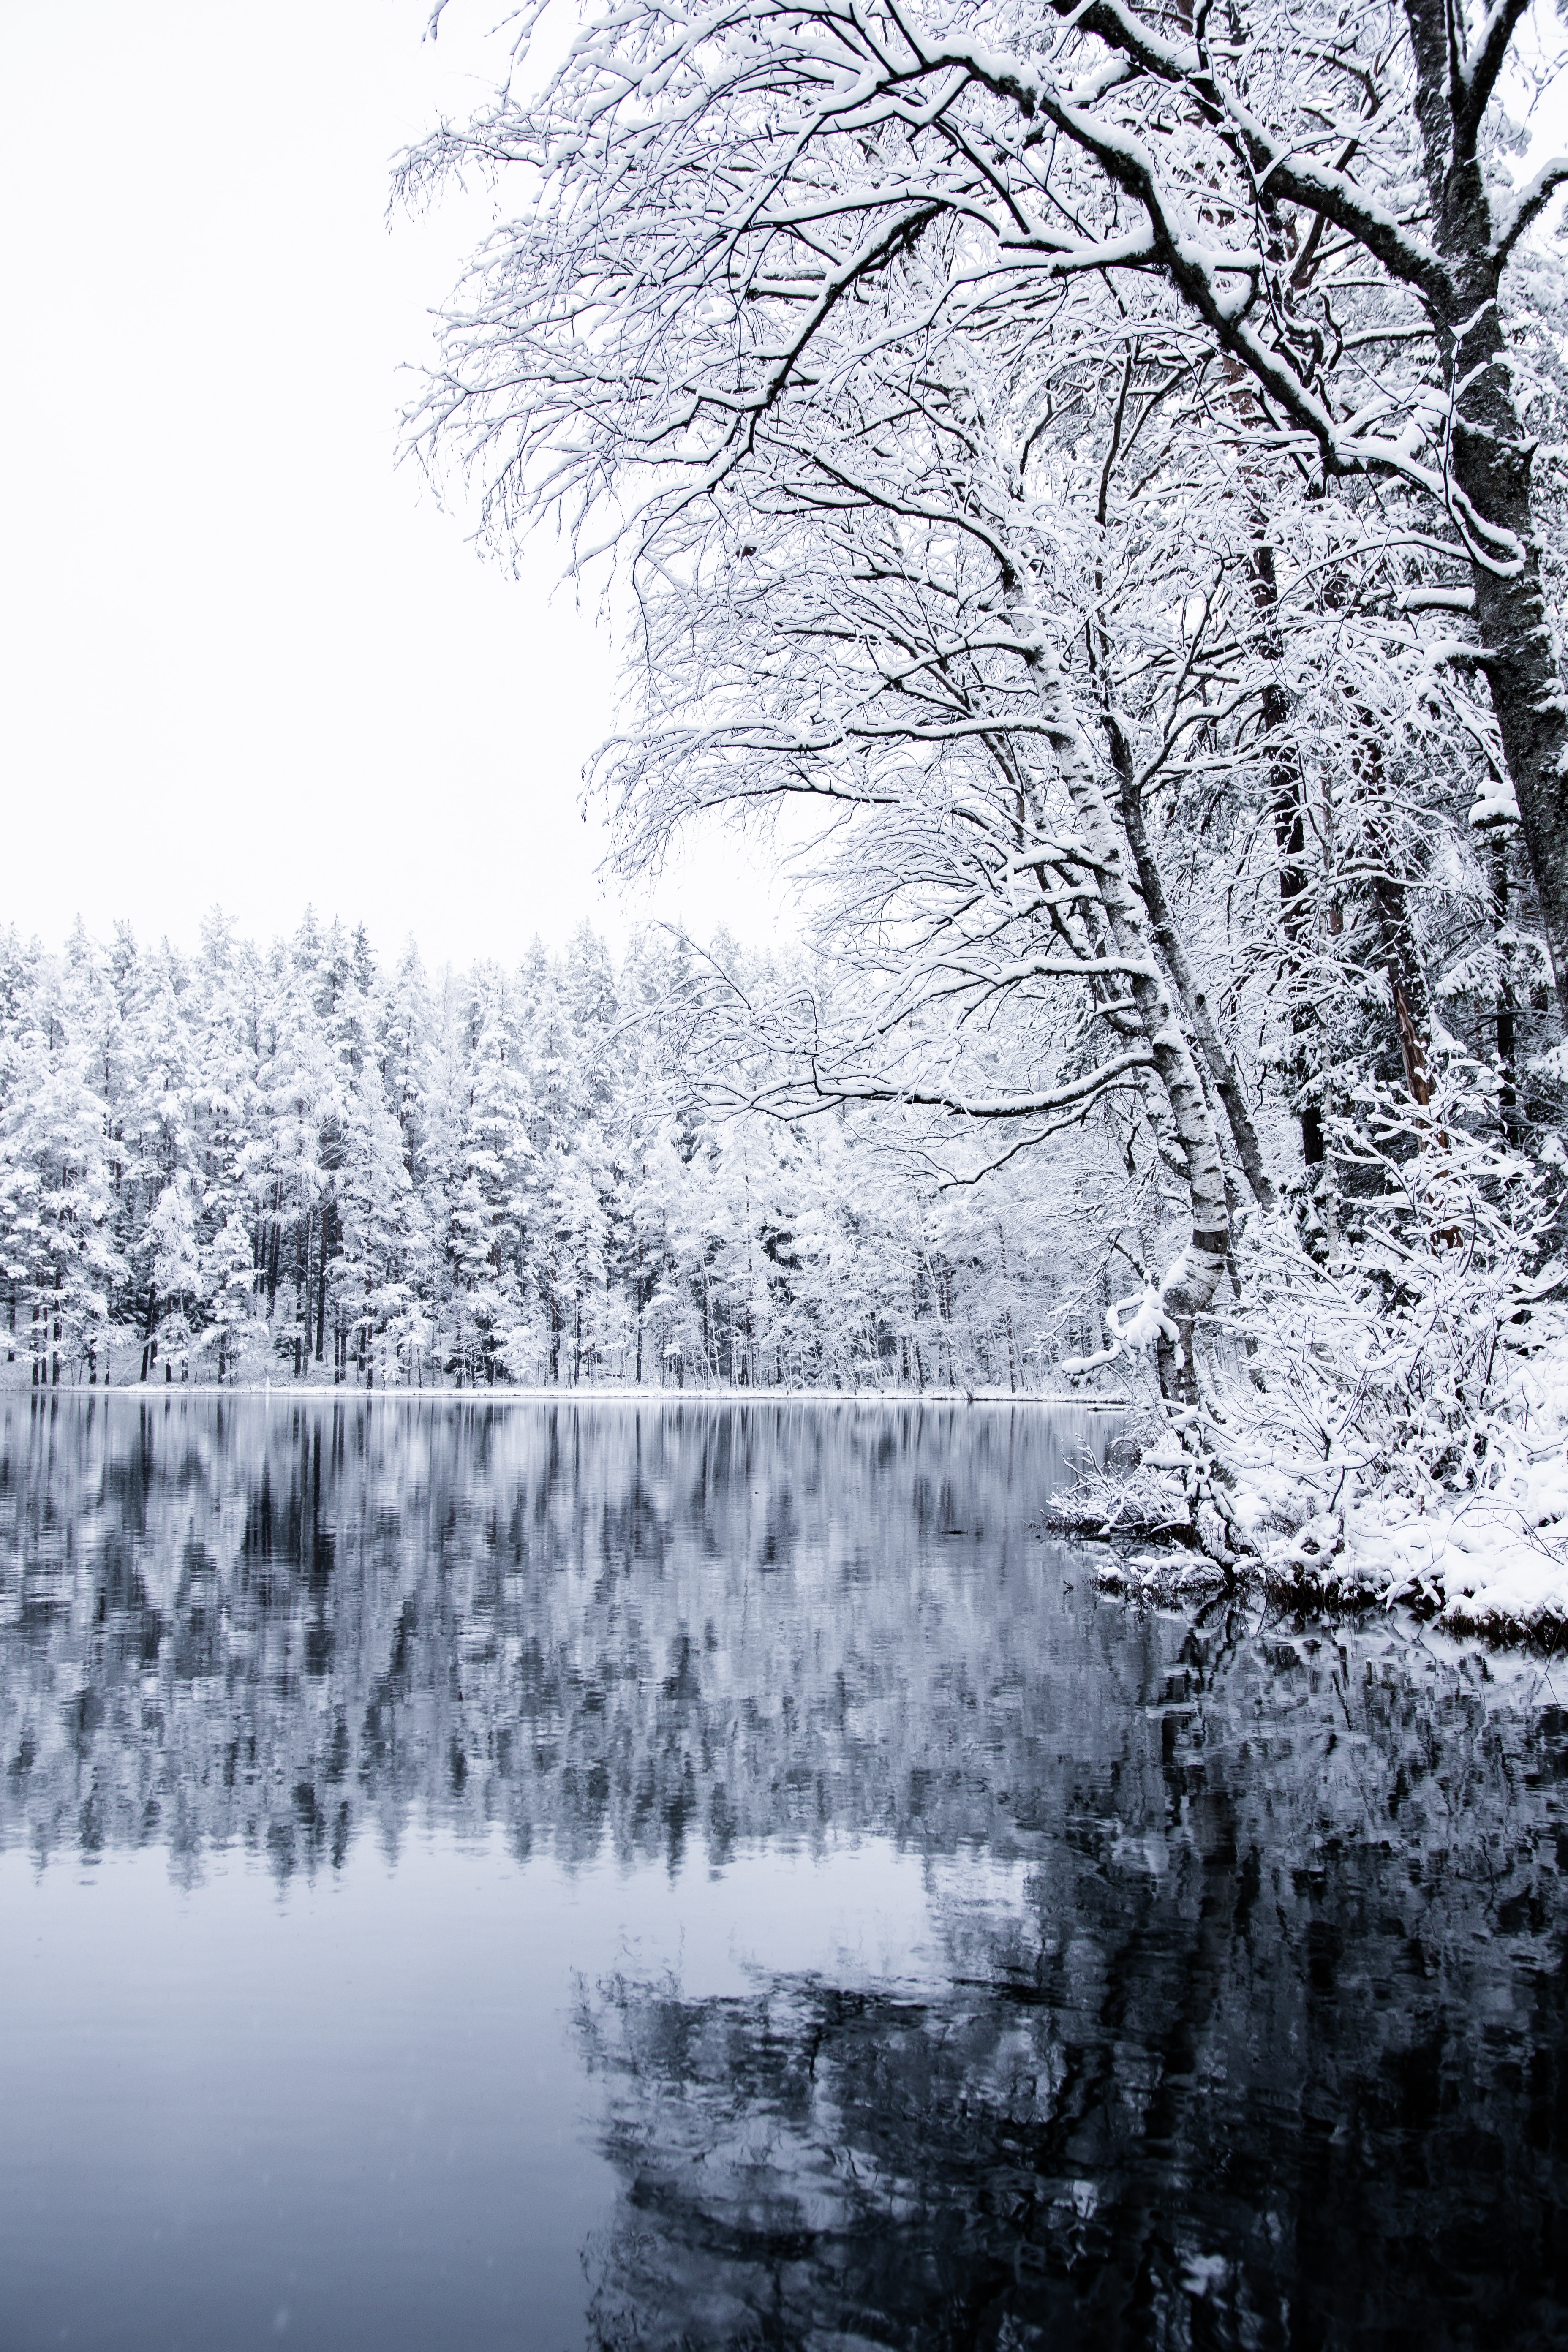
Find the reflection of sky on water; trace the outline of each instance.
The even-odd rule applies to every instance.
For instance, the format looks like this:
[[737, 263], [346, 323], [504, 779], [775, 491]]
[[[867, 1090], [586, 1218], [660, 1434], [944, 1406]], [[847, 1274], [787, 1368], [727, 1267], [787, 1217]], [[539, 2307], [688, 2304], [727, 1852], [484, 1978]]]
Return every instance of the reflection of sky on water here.
[[0, 2045], [0, 2343], [378, 2345], [1025, 2345], [1560, 2341], [1568, 2307], [1566, 1914], [1568, 1728], [1547, 1667], [1446, 1648], [1382, 1619], [1332, 1634], [1220, 1606], [1197, 1627], [1101, 1604], [1082, 1562], [1029, 1530], [1068, 1452], [1091, 1433], [1032, 1413], [228, 1408], [0, 1411], [0, 1965], [12, 2026]]
[[22, 1853], [0, 1860], [0, 1972], [12, 2018], [26, 2020], [0, 2061], [9, 2156], [0, 2227], [0, 2341], [140, 2344], [237, 2345], [269, 2338], [281, 2310], [292, 2341], [399, 2345], [443, 2341], [581, 2345], [587, 2298], [581, 2247], [612, 2206], [614, 2176], [594, 2145], [595, 2102], [572, 2021], [579, 1989], [629, 1973], [720, 2000], [750, 1993], [758, 1963], [848, 1982], [929, 1979], [940, 1970], [922, 1862], [877, 1839], [818, 1853], [745, 1853], [717, 1873], [694, 1855], [673, 1875], [662, 1863], [566, 1869], [546, 1855], [519, 1868], [498, 1836], [469, 1844], [438, 1832], [410, 1837], [395, 1864], [362, 1845], [338, 1872], [285, 1885], [241, 1855], [216, 1856], [195, 1888], [173, 1887], [161, 1852], [57, 1859], [42, 1875]]

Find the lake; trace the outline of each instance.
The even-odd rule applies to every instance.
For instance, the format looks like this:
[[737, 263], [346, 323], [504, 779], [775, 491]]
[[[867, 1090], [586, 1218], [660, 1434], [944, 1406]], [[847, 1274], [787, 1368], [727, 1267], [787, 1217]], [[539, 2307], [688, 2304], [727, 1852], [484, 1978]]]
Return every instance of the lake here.
[[1563, 1663], [1461, 1647], [1405, 1620], [1303, 1623], [1232, 1601], [1142, 1615], [1100, 1596], [1090, 1557], [1039, 1530], [1046, 1498], [1116, 1423], [1041, 1408], [169, 1399], [117, 1395], [0, 1402], [0, 2347], [712, 2347], [1560, 2346], [1568, 2340], [1568, 1733]]

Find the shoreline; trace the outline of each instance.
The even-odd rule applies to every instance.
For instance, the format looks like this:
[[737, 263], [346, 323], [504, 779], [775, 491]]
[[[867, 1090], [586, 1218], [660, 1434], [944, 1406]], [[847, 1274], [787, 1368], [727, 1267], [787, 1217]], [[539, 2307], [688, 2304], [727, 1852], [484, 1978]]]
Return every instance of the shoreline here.
[[878, 1406], [937, 1404], [1082, 1410], [1124, 1412], [1133, 1410], [1133, 1399], [1117, 1395], [927, 1388], [923, 1390], [738, 1387], [675, 1389], [623, 1384], [594, 1386], [410, 1387], [363, 1388], [325, 1383], [137, 1382], [34, 1388], [29, 1385], [0, 1385], [0, 1400], [102, 1399], [110, 1396], [171, 1402], [184, 1399], [259, 1399], [317, 1403], [374, 1402], [508, 1405], [517, 1403], [591, 1404], [610, 1403], [728, 1406], [764, 1403]]
[[[1511, 1498], [1499, 1496], [1409, 1519], [1372, 1511], [1362, 1517], [1347, 1547], [1319, 1566], [1289, 1556], [1247, 1559], [1228, 1574], [1184, 1543], [1131, 1531], [1117, 1544], [1086, 1526], [1051, 1525], [1048, 1506], [1039, 1531], [1098, 1552], [1096, 1583], [1106, 1598], [1134, 1606], [1192, 1608], [1226, 1596], [1242, 1597], [1323, 1623], [1395, 1609], [1451, 1636], [1552, 1655], [1568, 1650], [1568, 1563]], [[452, 1410], [502, 1407], [721, 1412], [784, 1408], [869, 1412], [930, 1407], [1125, 1415], [1134, 1405], [1126, 1396], [996, 1391], [651, 1388], [632, 1386], [378, 1389], [306, 1383], [136, 1383], [121, 1386], [5, 1387], [0, 1397], [32, 1405], [134, 1400], [142, 1406], [245, 1402], [267, 1406]]]
[[[1554, 1555], [1518, 1526], [1499, 1521], [1489, 1543], [1454, 1548], [1446, 1528], [1415, 1519], [1372, 1529], [1349, 1556], [1321, 1570], [1262, 1559], [1246, 1560], [1228, 1572], [1178, 1540], [1127, 1538], [1124, 1553], [1109, 1538], [1082, 1531], [1081, 1539], [1107, 1556], [1096, 1565], [1097, 1588], [1109, 1597], [1136, 1606], [1190, 1608], [1215, 1599], [1242, 1599], [1322, 1625], [1399, 1612], [1413, 1622], [1458, 1640], [1479, 1639], [1490, 1647], [1552, 1656], [1568, 1652], [1568, 1560]], [[1416, 1549], [1426, 1554], [1417, 1568], [1410, 1558]]]

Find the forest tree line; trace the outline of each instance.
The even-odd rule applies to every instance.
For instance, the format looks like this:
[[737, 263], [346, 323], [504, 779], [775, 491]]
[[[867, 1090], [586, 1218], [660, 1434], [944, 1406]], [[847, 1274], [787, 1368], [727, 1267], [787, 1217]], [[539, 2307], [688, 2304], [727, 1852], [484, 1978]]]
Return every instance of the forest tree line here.
[[215, 914], [194, 953], [140, 948], [127, 927], [103, 946], [79, 929], [61, 953], [0, 940], [0, 1276], [10, 1377], [37, 1385], [286, 1380], [410, 1387], [525, 1384], [1037, 1386], [1050, 1356], [1093, 1333], [1098, 1303], [1073, 1300], [1016, 1193], [942, 1192], [936, 1176], [839, 1111], [795, 1122], [705, 1108], [683, 1076], [681, 1008], [697, 1003], [691, 956], [664, 940], [636, 941], [619, 962], [586, 928], [558, 955], [536, 944], [518, 967], [427, 976], [415, 946], [383, 966], [364, 933], [306, 917], [292, 937], [259, 950]]

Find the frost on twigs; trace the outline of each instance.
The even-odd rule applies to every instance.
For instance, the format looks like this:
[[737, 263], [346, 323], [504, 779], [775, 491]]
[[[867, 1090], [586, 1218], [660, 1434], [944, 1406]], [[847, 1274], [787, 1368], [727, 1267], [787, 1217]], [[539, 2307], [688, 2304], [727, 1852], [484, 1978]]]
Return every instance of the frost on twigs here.
[[[1104, 1465], [1086, 1462], [1073, 1484], [1053, 1495], [1047, 1507], [1047, 1522], [1104, 1539], [1133, 1538], [1180, 1545], [1202, 1556], [1205, 1581], [1229, 1580], [1247, 1545], [1227, 1493], [1228, 1475], [1213, 1448], [1211, 1434], [1200, 1414], [1161, 1412], [1155, 1442], [1141, 1447], [1124, 1437], [1110, 1448]], [[1121, 1570], [1103, 1573], [1101, 1581], [1117, 1581]]]
[[[1133, 1465], [1090, 1469], [1051, 1504], [1056, 1522], [1107, 1538], [1180, 1538], [1236, 1577], [1291, 1602], [1331, 1607], [1403, 1604], [1458, 1628], [1558, 1642], [1568, 1636], [1568, 1328], [1562, 1263], [1550, 1254], [1557, 1212], [1542, 1168], [1499, 1139], [1476, 1066], [1449, 1053], [1426, 1107], [1371, 1084], [1330, 1130], [1340, 1197], [1334, 1253], [1324, 1264], [1285, 1213], [1255, 1222], [1237, 1255], [1238, 1297], [1206, 1322], [1203, 1402], [1190, 1414], [1169, 1413]], [[1117, 1560], [1101, 1578], [1129, 1591], [1176, 1590], [1184, 1557], [1170, 1551], [1163, 1578]]]
[[[1250, 1345], [1264, 1383], [1225, 1381], [1226, 1456], [1266, 1581], [1324, 1597], [1398, 1599], [1477, 1622], [1476, 1594], [1490, 1592], [1493, 1617], [1528, 1625], [1568, 1603], [1568, 1554], [1552, 1531], [1568, 1500], [1560, 1465], [1568, 1425], [1561, 1264], [1549, 1255], [1554, 1213], [1541, 1170], [1498, 1139], [1470, 1064], [1448, 1055], [1426, 1108], [1370, 1085], [1333, 1134], [1336, 1164], [1346, 1184], [1358, 1180], [1354, 1221], [1334, 1264], [1318, 1264], [1282, 1223], [1262, 1231], [1244, 1266], [1245, 1303], [1234, 1328]], [[1506, 1605], [1493, 1575], [1508, 1563]]]
[[1189, 1553], [1173, 1554], [1167, 1550], [1110, 1558], [1100, 1565], [1098, 1582], [1106, 1592], [1121, 1595], [1130, 1601], [1158, 1605], [1184, 1605], [1206, 1597], [1226, 1587], [1229, 1580], [1212, 1560]]
[[1047, 1517], [1052, 1525], [1099, 1537], [1191, 1538], [1191, 1511], [1178, 1477], [1144, 1461], [1124, 1468], [1086, 1465], [1072, 1486], [1051, 1496]]

